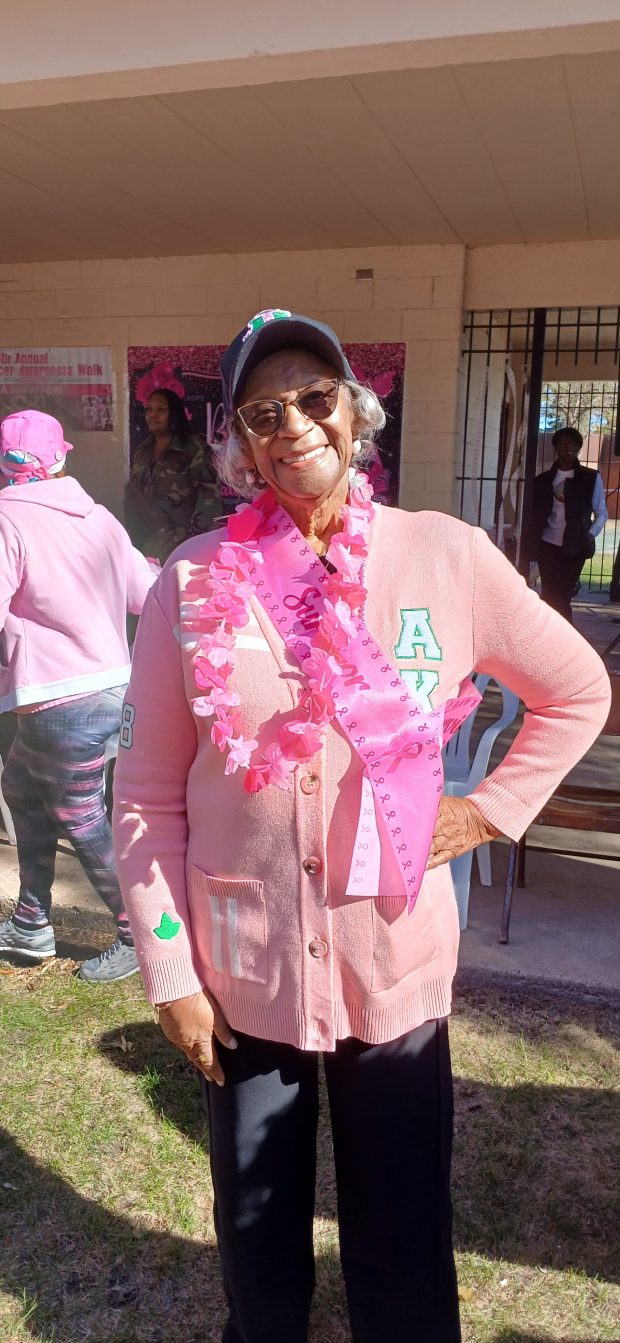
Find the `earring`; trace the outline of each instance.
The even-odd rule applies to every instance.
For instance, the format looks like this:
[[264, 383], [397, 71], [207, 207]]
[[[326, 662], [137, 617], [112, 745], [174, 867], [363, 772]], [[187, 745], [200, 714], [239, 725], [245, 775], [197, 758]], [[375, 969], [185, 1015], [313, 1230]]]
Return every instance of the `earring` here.
[[245, 480], [247, 488], [253, 488], [256, 484], [256, 470], [248, 468], [245, 473]]
[[361, 441], [358, 439], [354, 439], [352, 446], [352, 453], [351, 464], [349, 468], [349, 481], [352, 482], [357, 473], [356, 460], [361, 449]]

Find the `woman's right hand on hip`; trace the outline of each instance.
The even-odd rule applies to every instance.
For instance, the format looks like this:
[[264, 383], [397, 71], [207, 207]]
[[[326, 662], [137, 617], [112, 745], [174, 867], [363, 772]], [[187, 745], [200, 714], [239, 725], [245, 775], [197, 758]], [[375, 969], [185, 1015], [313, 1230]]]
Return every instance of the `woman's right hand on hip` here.
[[216, 1000], [210, 996], [207, 990], [203, 989], [199, 992], [159, 1007], [159, 1023], [164, 1034], [204, 1075], [208, 1081], [215, 1081], [220, 1087], [224, 1085], [224, 1074], [215, 1048], [214, 1037], [228, 1049], [237, 1049], [237, 1042], [230, 1029]]

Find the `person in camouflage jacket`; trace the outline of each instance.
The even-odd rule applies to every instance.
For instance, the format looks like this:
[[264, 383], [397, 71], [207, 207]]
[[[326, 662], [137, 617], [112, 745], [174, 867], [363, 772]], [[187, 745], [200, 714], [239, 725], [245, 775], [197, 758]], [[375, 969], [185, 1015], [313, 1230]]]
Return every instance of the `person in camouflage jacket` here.
[[153, 391], [148, 400], [145, 413], [149, 435], [138, 447], [134, 455], [124, 500], [125, 524], [134, 545], [146, 555], [156, 558], [163, 564], [174, 549], [188, 537], [212, 529], [230, 509], [232, 500], [224, 500], [206, 442], [192, 436], [181, 399], [169, 388]]

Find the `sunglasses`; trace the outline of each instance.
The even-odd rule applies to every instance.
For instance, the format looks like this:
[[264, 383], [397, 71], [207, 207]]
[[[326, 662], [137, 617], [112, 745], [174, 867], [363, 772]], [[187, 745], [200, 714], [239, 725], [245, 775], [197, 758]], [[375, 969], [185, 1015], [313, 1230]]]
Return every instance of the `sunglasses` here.
[[287, 410], [290, 406], [295, 406], [306, 419], [320, 423], [328, 419], [335, 411], [338, 401], [340, 380], [334, 379], [314, 383], [301, 390], [295, 398], [285, 403], [276, 399], [265, 399], [249, 403], [238, 408], [236, 413], [241, 423], [248, 432], [258, 437], [271, 437], [278, 433], [283, 424]]

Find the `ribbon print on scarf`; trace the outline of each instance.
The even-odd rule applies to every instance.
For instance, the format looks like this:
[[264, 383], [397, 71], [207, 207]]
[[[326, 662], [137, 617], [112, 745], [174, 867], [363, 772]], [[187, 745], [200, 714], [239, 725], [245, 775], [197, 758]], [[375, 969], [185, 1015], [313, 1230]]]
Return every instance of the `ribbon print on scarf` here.
[[[360, 618], [346, 648], [347, 665], [332, 696], [336, 702], [335, 717], [365, 766], [359, 818], [347, 894], [377, 896], [379, 883], [380, 845], [375, 809], [383, 820], [386, 833], [400, 869], [409, 910], [413, 909], [423, 878], [443, 787], [442, 744], [459, 728], [481, 699], [471, 680], [463, 683], [459, 697], [428, 713], [416, 703], [398, 673]], [[256, 596], [301, 668], [313, 654], [312, 637], [324, 610], [324, 587], [328, 580], [323, 565], [285, 511], [279, 507], [270, 515], [268, 531], [260, 537], [262, 564], [252, 572]]]

